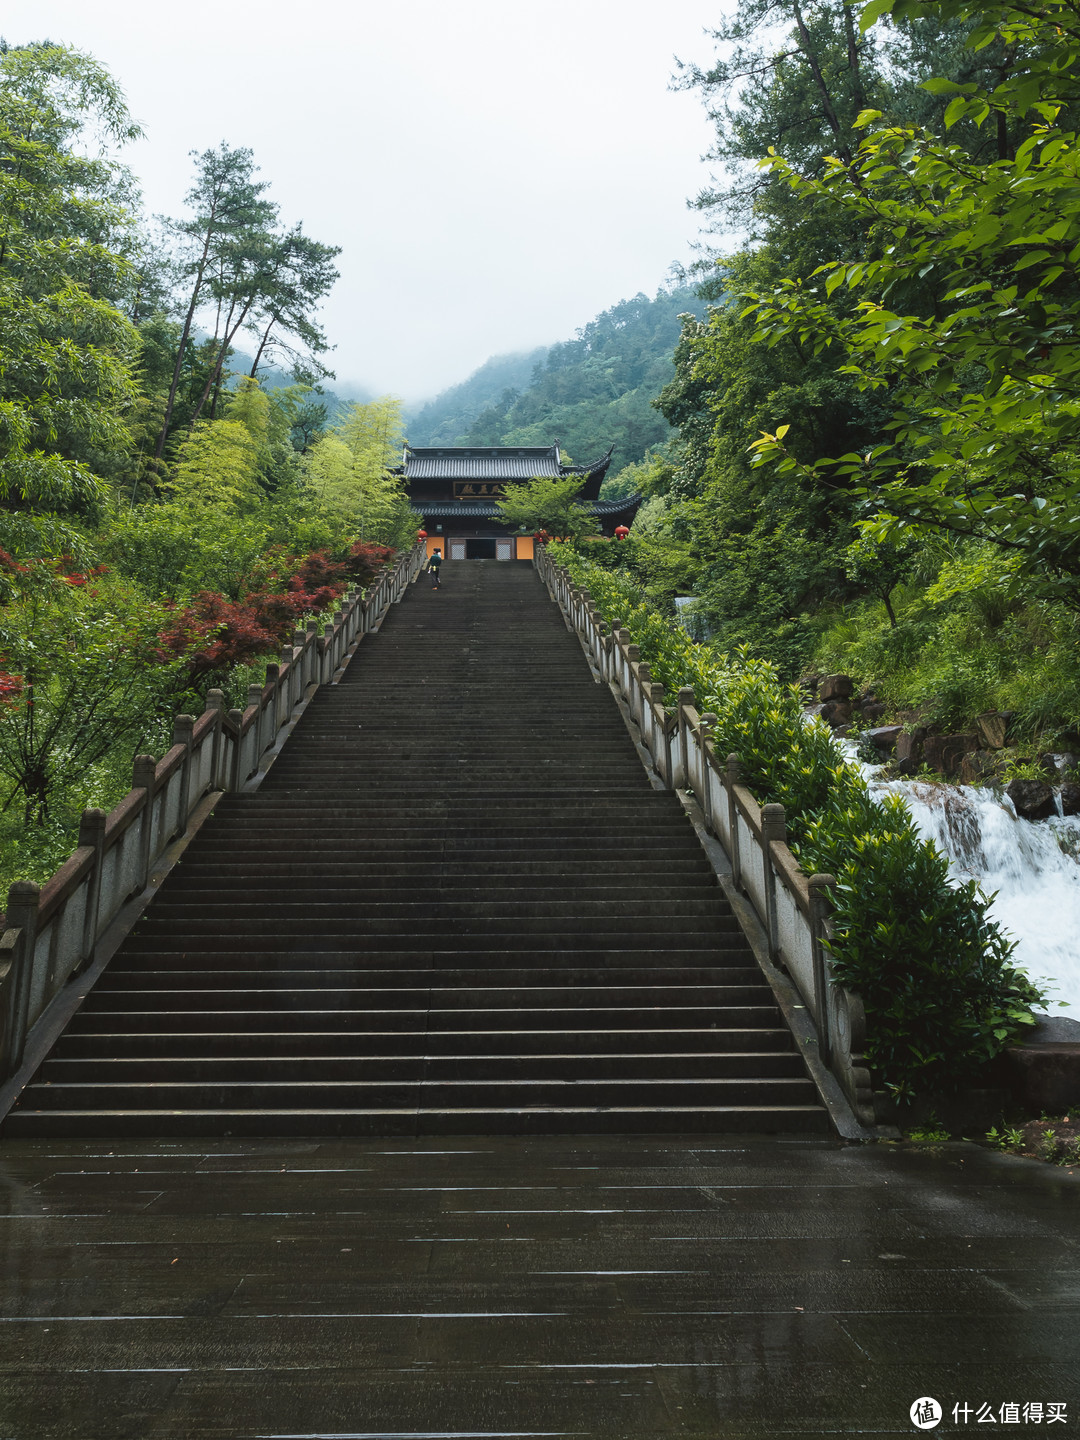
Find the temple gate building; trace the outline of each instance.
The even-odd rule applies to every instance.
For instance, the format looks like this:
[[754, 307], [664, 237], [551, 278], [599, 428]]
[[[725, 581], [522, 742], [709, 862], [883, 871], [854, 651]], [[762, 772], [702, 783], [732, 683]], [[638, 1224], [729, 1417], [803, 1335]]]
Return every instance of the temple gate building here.
[[639, 495], [611, 501], [600, 501], [599, 490], [609, 467], [613, 448], [590, 464], [563, 463], [557, 442], [549, 447], [405, 447], [398, 473], [404, 475], [409, 501], [422, 514], [429, 555], [437, 547], [448, 560], [481, 559], [532, 559], [534, 536], [504, 523], [495, 505], [507, 483], [520, 484], [538, 478], [582, 477], [583, 483], [577, 499], [597, 516], [597, 534], [613, 535], [616, 526], [631, 523], [642, 501]]

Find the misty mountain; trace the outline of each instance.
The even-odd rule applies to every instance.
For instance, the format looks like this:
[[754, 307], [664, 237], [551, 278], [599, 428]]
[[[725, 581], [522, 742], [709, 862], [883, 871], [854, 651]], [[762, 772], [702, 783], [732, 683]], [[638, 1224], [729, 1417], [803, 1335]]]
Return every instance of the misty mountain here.
[[701, 316], [706, 308], [691, 286], [661, 287], [653, 299], [641, 294], [612, 306], [578, 331], [575, 338], [529, 355], [495, 357], [462, 384], [450, 388], [425, 406], [408, 426], [409, 442], [419, 445], [532, 446], [551, 444], [556, 438], [574, 461], [588, 461], [615, 444], [611, 474], [643, 457], [647, 449], [668, 439], [671, 427], [650, 402], [674, 376], [672, 353], [680, 334], [679, 314], [691, 311]]
[[504, 401], [508, 404], [524, 388], [528, 386], [547, 353], [545, 346], [533, 350], [491, 357], [465, 380], [444, 390], [415, 413], [407, 412], [407, 429], [410, 442], [418, 446], [448, 446], [465, 443], [464, 435], [475, 420], [490, 407]]

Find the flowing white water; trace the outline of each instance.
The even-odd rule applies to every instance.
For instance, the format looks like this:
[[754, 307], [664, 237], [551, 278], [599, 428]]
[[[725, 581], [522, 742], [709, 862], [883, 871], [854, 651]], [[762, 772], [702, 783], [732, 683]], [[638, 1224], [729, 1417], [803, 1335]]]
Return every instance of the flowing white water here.
[[[1036, 823], [1019, 818], [1010, 799], [988, 788], [878, 779], [876, 767], [859, 765], [874, 791], [900, 794], [923, 837], [933, 840], [949, 858], [951, 874], [959, 880], [974, 878], [988, 895], [997, 892], [989, 913], [1017, 943], [1013, 961], [1047, 989], [1046, 1009], [1080, 1019], [1080, 817], [1053, 817]], [[1059, 1002], [1068, 1002], [1069, 1012], [1058, 1010]]]

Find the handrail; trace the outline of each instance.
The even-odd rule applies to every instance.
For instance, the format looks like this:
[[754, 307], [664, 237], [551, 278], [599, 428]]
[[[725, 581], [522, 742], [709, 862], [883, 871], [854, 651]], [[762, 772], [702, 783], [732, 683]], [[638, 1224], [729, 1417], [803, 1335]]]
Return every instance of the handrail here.
[[171, 747], [160, 760], [139, 754], [133, 765], [133, 787], [108, 815], [96, 808], [84, 811], [76, 849], [43, 887], [20, 880], [10, 886], [6, 916], [0, 917], [0, 1079], [19, 1069], [33, 1025], [68, 982], [92, 963], [98, 942], [126, 904], [145, 889], [153, 870], [171, 844], [186, 831], [195, 810], [210, 792], [240, 790], [258, 771], [265, 755], [315, 687], [330, 683], [356, 642], [377, 627], [389, 606], [399, 600], [424, 567], [425, 545], [417, 543], [383, 571], [368, 594], [351, 588], [332, 624], [309, 620], [283, 649], [279, 661], [266, 667], [266, 683], [249, 687], [247, 708], [225, 711], [222, 691], [210, 690], [202, 716], [179, 715], [175, 720]]
[[840, 986], [832, 976], [827, 942], [831, 936], [832, 895], [836, 882], [832, 876], [805, 874], [787, 843], [784, 806], [769, 804], [762, 807], [742, 781], [742, 767], [738, 755], [717, 756], [711, 737], [716, 716], [697, 711], [693, 689], [680, 689], [676, 697], [668, 697], [620, 622], [604, 623], [588, 590], [575, 584], [543, 546], [537, 546], [533, 561], [551, 596], [577, 634], [600, 676], [623, 697], [657, 774], [669, 789], [691, 791], [701, 810], [707, 831], [718, 841], [730, 862], [734, 887], [745, 895], [764, 930], [770, 960], [788, 972], [812, 1022], [821, 1060], [834, 1074], [861, 1123], [875, 1123], [871, 1076], [862, 1053], [866, 1018], [860, 997]]

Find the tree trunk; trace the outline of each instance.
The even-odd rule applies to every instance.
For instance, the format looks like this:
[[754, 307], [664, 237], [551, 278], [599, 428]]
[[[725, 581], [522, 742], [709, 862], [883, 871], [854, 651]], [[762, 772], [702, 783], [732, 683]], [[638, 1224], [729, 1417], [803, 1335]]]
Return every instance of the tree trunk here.
[[858, 38], [855, 29], [852, 7], [845, 1], [842, 6], [843, 10], [849, 68], [853, 78], [853, 96], [859, 113], [867, 108], [866, 99], [862, 84]]
[[231, 329], [227, 329], [221, 344], [215, 364], [191, 419], [191, 427], [197, 421], [219, 378], [226, 354], [243, 323], [255, 299], [253, 293], [246, 301], [238, 319]]
[[216, 212], [216, 206], [211, 209], [208, 220], [203, 250], [196, 272], [195, 283], [185, 320], [165, 409], [161, 433], [155, 451], [155, 460], [160, 460], [165, 446], [186, 350], [208, 259]]
[[266, 328], [253, 361], [252, 367], [249, 373], [249, 378], [255, 379], [258, 366], [276, 320], [272, 317]]
[[[841, 124], [833, 104], [819, 64], [812, 48], [812, 42], [797, 0], [793, 0], [793, 11], [800, 39], [800, 46], [821, 96], [823, 115], [838, 140], [843, 132]], [[850, 164], [851, 157], [849, 148], [842, 146], [838, 150], [839, 156], [846, 164]]]

